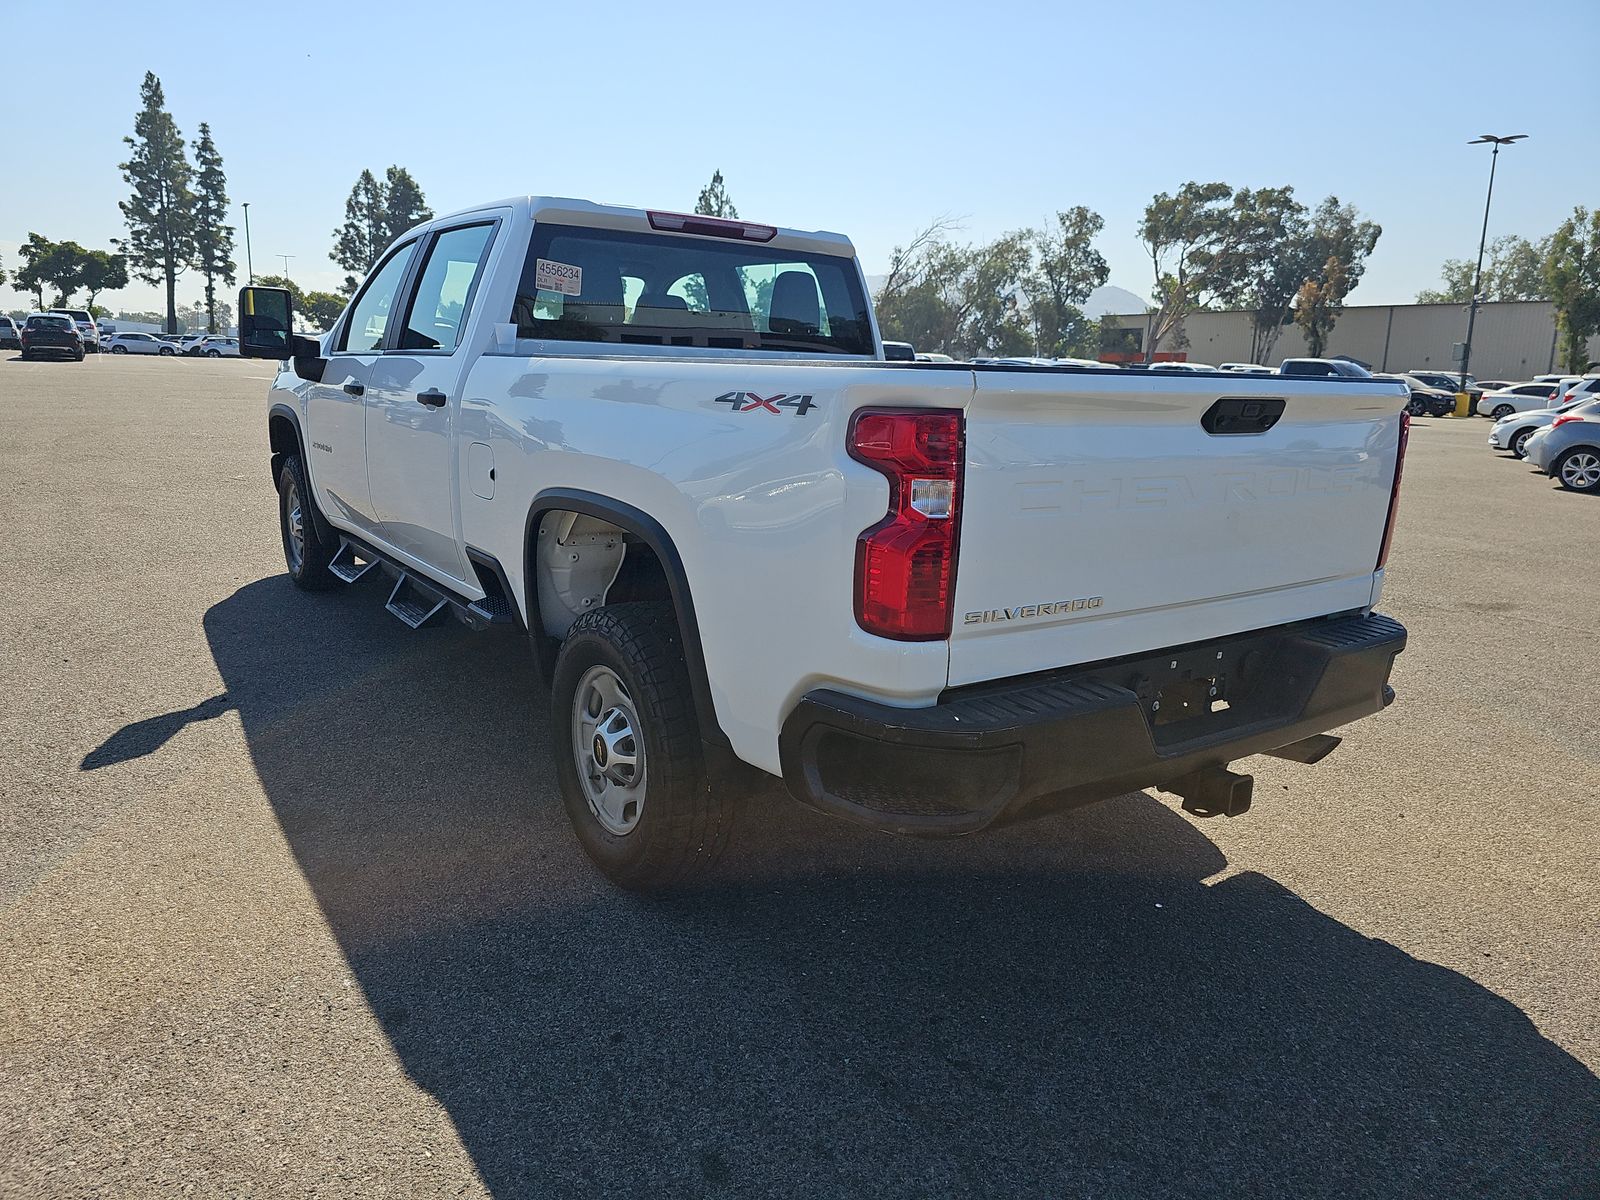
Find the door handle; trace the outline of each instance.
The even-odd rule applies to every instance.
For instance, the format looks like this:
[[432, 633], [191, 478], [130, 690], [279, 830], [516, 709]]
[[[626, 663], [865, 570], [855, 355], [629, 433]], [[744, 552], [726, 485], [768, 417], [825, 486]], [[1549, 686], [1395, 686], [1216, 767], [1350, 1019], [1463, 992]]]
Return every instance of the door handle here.
[[443, 407], [447, 401], [446, 394], [435, 388], [430, 388], [417, 394], [416, 398], [418, 402], [426, 406], [438, 408]]
[[364, 395], [364, 385], [354, 381], [347, 381], [342, 386], [344, 392], [353, 397], [360, 397]]

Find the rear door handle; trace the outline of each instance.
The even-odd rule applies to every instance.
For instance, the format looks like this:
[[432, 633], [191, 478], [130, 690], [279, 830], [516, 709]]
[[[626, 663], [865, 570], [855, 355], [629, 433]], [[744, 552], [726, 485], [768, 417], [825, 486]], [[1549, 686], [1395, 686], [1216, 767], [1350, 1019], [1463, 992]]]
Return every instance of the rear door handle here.
[[354, 381], [348, 381], [343, 384], [343, 390], [349, 395], [353, 397], [360, 397], [364, 395], [364, 385]]
[[430, 388], [417, 394], [416, 398], [418, 402], [424, 405], [437, 408], [442, 407], [446, 404], [447, 400], [446, 394], [435, 388]]

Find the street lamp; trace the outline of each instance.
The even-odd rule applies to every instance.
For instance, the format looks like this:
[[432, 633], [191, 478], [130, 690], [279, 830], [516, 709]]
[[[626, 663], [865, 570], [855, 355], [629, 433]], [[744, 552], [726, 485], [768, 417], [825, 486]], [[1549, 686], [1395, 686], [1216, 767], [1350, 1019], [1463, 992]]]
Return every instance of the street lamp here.
[[250, 228], [248, 211], [250, 206], [249, 202], [244, 202], [243, 206], [246, 241], [248, 283], [253, 286], [253, 259], [251, 253]]
[[1484, 134], [1466, 144], [1492, 144], [1491, 167], [1477, 262], [1469, 308], [1469, 323], [1462, 357], [1460, 375], [1460, 391], [1466, 392], [1476, 311], [1478, 306], [1488, 221], [1498, 154], [1500, 147], [1525, 139], [1528, 135], [1497, 136]]

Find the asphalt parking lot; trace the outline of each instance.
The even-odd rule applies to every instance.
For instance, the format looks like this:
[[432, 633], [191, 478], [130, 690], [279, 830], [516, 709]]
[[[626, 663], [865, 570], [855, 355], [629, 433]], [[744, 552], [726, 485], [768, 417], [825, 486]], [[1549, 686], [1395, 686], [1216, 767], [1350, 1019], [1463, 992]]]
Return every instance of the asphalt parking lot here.
[[839, 825], [771, 795], [752, 801], [717, 880], [690, 896], [651, 901], [616, 893], [587, 865], [564, 822], [536, 695], [516, 643], [450, 626], [412, 634], [383, 611], [378, 587], [302, 595], [283, 576], [263, 421], [264, 363], [126, 359], [26, 364], [0, 353], [0, 609], [0, 1194], [7, 1196], [1454, 1196], [1600, 1196], [1600, 747], [1594, 725], [1600, 674], [1590, 616], [1600, 580], [1600, 506], [1486, 450], [1486, 420], [1415, 422], [1385, 608], [1411, 628], [1392, 709], [1348, 730], [1345, 746], [1317, 767], [1256, 758], [1256, 807], [1235, 821], [1191, 819], [1170, 796], [1142, 793], [961, 843], [900, 842]]

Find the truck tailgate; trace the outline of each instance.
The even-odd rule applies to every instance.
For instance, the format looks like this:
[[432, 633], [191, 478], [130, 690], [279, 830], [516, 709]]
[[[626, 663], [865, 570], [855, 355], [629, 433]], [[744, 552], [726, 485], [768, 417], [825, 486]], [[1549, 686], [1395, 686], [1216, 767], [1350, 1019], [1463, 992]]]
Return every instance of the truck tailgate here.
[[[1112, 658], [1371, 605], [1392, 487], [1404, 396], [1400, 384], [1305, 380], [1010, 371], [979, 372], [967, 416], [967, 447], [949, 677], [951, 686]], [[1280, 416], [1264, 433], [1251, 431], [1282, 402]]]

